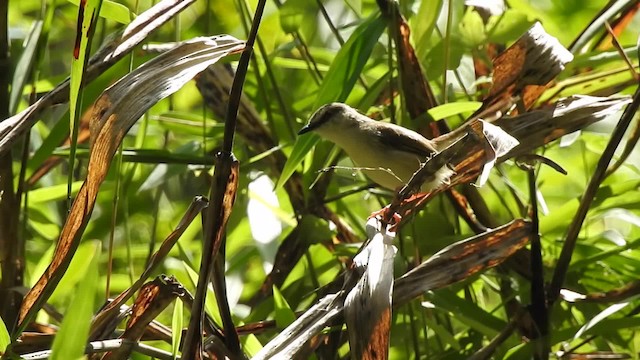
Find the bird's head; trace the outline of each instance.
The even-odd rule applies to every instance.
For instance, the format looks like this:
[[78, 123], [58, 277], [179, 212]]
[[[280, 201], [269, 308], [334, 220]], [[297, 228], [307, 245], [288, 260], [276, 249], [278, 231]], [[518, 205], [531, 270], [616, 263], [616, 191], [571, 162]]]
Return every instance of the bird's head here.
[[359, 113], [354, 109], [349, 106], [342, 103], [330, 103], [319, 108], [311, 117], [308, 124], [301, 129], [298, 133], [300, 135], [313, 131], [323, 136], [331, 135], [333, 133], [343, 131], [356, 126], [363, 121], [364, 116]]

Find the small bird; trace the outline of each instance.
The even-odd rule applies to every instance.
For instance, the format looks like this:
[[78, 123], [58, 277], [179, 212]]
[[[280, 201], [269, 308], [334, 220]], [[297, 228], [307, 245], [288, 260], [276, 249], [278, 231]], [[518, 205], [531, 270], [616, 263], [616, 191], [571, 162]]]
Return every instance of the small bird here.
[[[315, 132], [325, 139], [334, 143], [344, 150], [356, 166], [360, 170], [369, 178], [382, 187], [392, 190], [396, 190], [407, 183], [422, 164], [438, 152], [437, 143], [424, 137], [416, 132], [394, 124], [373, 120], [347, 105], [340, 103], [331, 103], [321, 107], [312, 115], [308, 124], [297, 133], [301, 135], [310, 132]], [[436, 172], [434, 176], [426, 181], [421, 187], [421, 192], [430, 192], [448, 181], [454, 173], [448, 166], [444, 166]]]

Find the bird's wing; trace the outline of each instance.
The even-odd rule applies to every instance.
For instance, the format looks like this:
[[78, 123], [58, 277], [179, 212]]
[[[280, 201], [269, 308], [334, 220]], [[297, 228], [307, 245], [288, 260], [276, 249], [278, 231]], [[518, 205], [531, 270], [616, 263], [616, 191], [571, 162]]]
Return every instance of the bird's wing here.
[[378, 128], [380, 135], [377, 139], [385, 145], [400, 151], [411, 153], [423, 158], [431, 156], [436, 150], [429, 140], [415, 132], [392, 124], [384, 124], [385, 126]]

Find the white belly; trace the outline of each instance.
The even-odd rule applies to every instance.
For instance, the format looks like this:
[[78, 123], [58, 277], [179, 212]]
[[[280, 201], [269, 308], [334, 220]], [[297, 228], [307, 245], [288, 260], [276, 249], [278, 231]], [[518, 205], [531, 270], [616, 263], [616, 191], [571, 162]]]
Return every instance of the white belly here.
[[[390, 190], [397, 190], [408, 182], [414, 174], [427, 159], [422, 159], [416, 155], [410, 154], [406, 152], [394, 150], [382, 152], [372, 148], [369, 144], [356, 146], [352, 143], [342, 147], [359, 170], [363, 172], [366, 176], [378, 184]], [[439, 186], [450, 177], [454, 173], [449, 169], [446, 166], [438, 171], [434, 177], [427, 180], [420, 189], [424, 192], [429, 191]]]

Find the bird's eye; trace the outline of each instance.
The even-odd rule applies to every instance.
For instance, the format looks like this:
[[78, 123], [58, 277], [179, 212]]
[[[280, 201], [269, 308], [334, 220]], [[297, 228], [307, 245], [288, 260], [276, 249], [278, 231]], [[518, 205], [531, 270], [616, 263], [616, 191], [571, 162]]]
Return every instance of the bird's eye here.
[[325, 109], [325, 110], [320, 116], [317, 120], [316, 122], [318, 125], [323, 124], [327, 122], [331, 119], [333, 118], [339, 113], [340, 109], [335, 107], [330, 107]]

